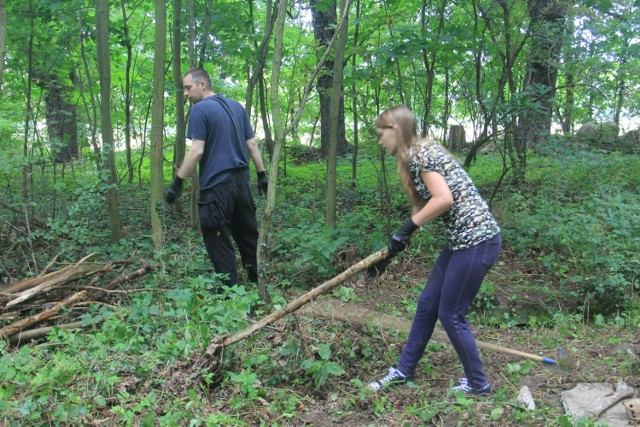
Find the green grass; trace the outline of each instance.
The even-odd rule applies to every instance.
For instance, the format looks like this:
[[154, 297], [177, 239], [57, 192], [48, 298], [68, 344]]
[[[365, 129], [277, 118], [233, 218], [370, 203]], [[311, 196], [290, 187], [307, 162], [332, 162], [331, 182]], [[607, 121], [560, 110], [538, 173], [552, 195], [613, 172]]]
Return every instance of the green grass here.
[[[556, 425], [565, 421], [557, 410], [545, 405], [530, 413], [515, 407], [506, 386], [481, 403], [453, 396], [437, 399], [427, 391], [415, 391], [408, 405], [400, 404], [390, 395], [369, 396], [358, 379], [370, 373], [373, 358], [394, 359], [397, 348], [382, 356], [377, 350], [387, 346], [376, 331], [356, 330], [288, 319], [280, 329], [262, 331], [224, 355], [219, 371], [202, 373], [193, 387], [178, 393], [170, 387], [176, 362], [187, 361], [214, 337], [247, 327], [251, 309], [257, 318], [287, 304], [281, 293], [295, 287], [305, 290], [335, 275], [363, 256], [383, 246], [390, 231], [405, 219], [410, 210], [395, 173], [395, 159], [387, 158], [388, 186], [381, 182], [379, 158], [363, 154], [358, 163], [358, 180], [352, 185], [350, 158], [338, 162], [338, 228], [331, 231], [324, 226], [325, 165], [318, 163], [296, 166], [289, 162], [287, 175], [278, 181], [278, 203], [267, 245], [265, 276], [274, 301], [271, 306], [260, 306], [256, 290], [239, 287], [226, 290], [229, 299], [211, 295], [209, 288], [217, 284], [198, 234], [189, 230], [187, 214], [178, 215], [164, 206], [162, 214], [168, 241], [165, 248], [156, 251], [149, 236], [148, 167], [142, 167], [142, 185], [121, 183], [124, 240], [109, 244], [108, 219], [104, 203], [104, 190], [88, 157], [62, 176], [47, 168], [34, 170], [31, 207], [47, 226], [32, 228], [31, 234], [16, 234], [12, 247], [3, 253], [3, 276], [17, 279], [34, 275], [33, 258], [42, 267], [59, 254], [58, 262], [74, 262], [95, 251], [98, 263], [136, 255], [160, 266], [131, 286], [145, 291], [90, 305], [81, 315], [86, 327], [80, 332], [55, 329], [46, 339], [20, 348], [0, 348], [0, 419], [8, 425], [83, 425], [89, 420], [108, 419], [119, 425], [297, 425], [304, 407], [320, 400], [340, 414], [366, 413], [375, 418], [391, 415], [409, 422], [425, 422], [468, 414], [489, 425]], [[640, 328], [638, 239], [640, 235], [640, 161], [637, 156], [570, 151], [562, 156], [530, 155], [525, 188], [516, 192], [506, 184], [498, 190], [492, 206], [503, 228], [505, 244], [516, 256], [538, 260], [553, 285], [546, 288], [520, 277], [522, 289], [534, 286], [555, 300], [580, 302], [569, 311], [551, 310], [538, 317], [529, 313], [525, 323], [540, 331], [535, 338], [552, 349], [568, 337], [575, 341], [594, 340], [610, 329], [609, 345], [620, 345], [615, 334]], [[501, 159], [494, 153], [479, 156], [469, 172], [485, 194], [492, 190], [501, 172]], [[602, 371], [614, 369], [622, 376], [635, 376], [639, 362], [622, 345], [619, 351], [599, 361]], [[522, 322], [511, 317], [477, 318], [488, 327], [505, 328]], [[530, 372], [531, 365], [519, 362], [503, 373], [514, 383]], [[0, 211], [4, 236], [21, 217], [11, 210]], [[442, 240], [441, 233], [421, 233], [420, 244], [435, 248]], [[495, 288], [490, 281], [483, 290], [483, 305], [496, 304]], [[354, 299], [353, 291], [345, 288], [337, 293], [343, 299]], [[19, 175], [4, 184], [19, 189]], [[427, 376], [436, 375], [425, 366]], [[410, 311], [414, 301], [405, 301]], [[554, 330], [546, 336], [545, 326]]]

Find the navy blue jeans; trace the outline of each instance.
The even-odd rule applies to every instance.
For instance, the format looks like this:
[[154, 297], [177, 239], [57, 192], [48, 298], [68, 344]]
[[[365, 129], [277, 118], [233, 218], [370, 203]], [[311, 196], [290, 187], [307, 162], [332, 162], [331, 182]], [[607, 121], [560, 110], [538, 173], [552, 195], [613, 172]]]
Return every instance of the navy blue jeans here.
[[416, 312], [408, 339], [401, 356], [398, 368], [403, 374], [412, 376], [439, 319], [459, 357], [467, 379], [472, 387], [482, 387], [488, 382], [479, 355], [477, 345], [466, 316], [473, 299], [477, 294], [485, 276], [495, 261], [501, 249], [502, 244], [501, 235], [497, 234], [494, 238], [464, 250], [453, 251], [447, 246], [442, 250], [430, 275], [427, 283], [419, 298]]
[[251, 282], [257, 283], [258, 279], [257, 260], [257, 251], [258, 233], [255, 204], [250, 189], [248, 174], [246, 170], [237, 170], [222, 182], [211, 189], [200, 193], [199, 203], [199, 218], [204, 242], [210, 259], [213, 264], [216, 273], [228, 274], [229, 278], [226, 284], [233, 285], [239, 282], [236, 259], [236, 254], [231, 238], [237, 243], [243, 265]]

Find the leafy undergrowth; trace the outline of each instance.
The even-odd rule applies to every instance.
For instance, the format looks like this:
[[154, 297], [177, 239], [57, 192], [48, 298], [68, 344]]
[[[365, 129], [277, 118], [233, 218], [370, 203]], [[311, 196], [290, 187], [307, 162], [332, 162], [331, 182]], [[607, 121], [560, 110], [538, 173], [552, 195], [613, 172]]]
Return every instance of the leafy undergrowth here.
[[[133, 209], [126, 240], [108, 246], [106, 215], [90, 216], [104, 207], [102, 201], [85, 190], [91, 185], [75, 184], [83, 199], [33, 234], [34, 255], [43, 266], [60, 251], [68, 263], [95, 251], [107, 260], [135, 254], [158, 263], [161, 267], [102, 302], [76, 308], [60, 317], [61, 322], [82, 318], [83, 330], [57, 330], [35, 343], [0, 349], [0, 422], [7, 425], [230, 426], [412, 426], [416, 425], [539, 426], [573, 425], [564, 413], [559, 394], [581, 382], [621, 382], [640, 389], [640, 304], [638, 300], [638, 260], [640, 160], [635, 156], [576, 154], [560, 159], [530, 156], [528, 187], [516, 191], [501, 189], [491, 204], [503, 230], [504, 250], [486, 279], [469, 316], [478, 340], [559, 360], [559, 366], [551, 366], [499, 352], [480, 351], [493, 391], [490, 395], [469, 398], [449, 392], [463, 371], [447, 340], [430, 342], [413, 384], [373, 393], [365, 385], [383, 374], [397, 361], [406, 337], [394, 327], [384, 329], [359, 322], [345, 322], [297, 312], [211, 357], [205, 351], [214, 338], [244, 329], [313, 286], [322, 283], [384, 245], [389, 234], [410, 212], [396, 181], [377, 189], [376, 170], [361, 165], [362, 184], [351, 188], [349, 164], [341, 165], [339, 201], [340, 219], [336, 230], [323, 227], [322, 165], [291, 166], [279, 186], [280, 206], [263, 250], [266, 262], [262, 267], [273, 300], [269, 306], [260, 303], [256, 288], [238, 286], [213, 295], [211, 288], [220, 286], [220, 278], [212, 274], [200, 237], [189, 232], [189, 216], [163, 208], [168, 240], [163, 251], [156, 251], [148, 236], [147, 208]], [[419, 294], [443, 240], [441, 228], [428, 226], [376, 281], [358, 275], [331, 293], [356, 311], [362, 306], [409, 323]], [[22, 239], [4, 255], [4, 273], [14, 278], [26, 275], [30, 248]], [[472, 172], [484, 194], [490, 194], [501, 163], [494, 158], [480, 156]], [[527, 411], [515, 402], [519, 389], [527, 385], [538, 407]], [[123, 188], [123, 196], [132, 204], [149, 200], [144, 189]], [[317, 313], [333, 300], [320, 299], [313, 304]], [[596, 425], [592, 420], [574, 421], [583, 426]], [[11, 313], [4, 313], [1, 322], [12, 322]], [[5, 224], [20, 220], [7, 215]]]
[[[228, 290], [227, 298], [210, 295], [209, 286], [215, 286], [215, 280], [187, 279], [166, 296], [153, 291], [128, 301], [128, 310], [103, 308], [88, 315], [97, 325], [81, 333], [58, 331], [40, 344], [4, 350], [1, 360], [2, 384], [0, 410], [6, 425], [228, 425], [333, 426], [460, 425], [505, 426], [572, 425], [563, 410], [559, 394], [581, 382], [623, 382], [640, 389], [640, 318], [605, 317], [586, 325], [581, 316], [558, 316], [544, 324], [532, 318], [525, 322], [503, 313], [499, 322], [486, 306], [475, 308], [471, 318], [479, 340], [559, 360], [559, 366], [551, 366], [501, 353], [482, 350], [483, 363], [494, 390], [493, 394], [470, 398], [448, 391], [463, 373], [456, 356], [448, 342], [430, 342], [413, 384], [371, 393], [365, 383], [384, 374], [398, 358], [406, 336], [393, 328], [385, 330], [356, 322], [347, 324], [297, 312], [211, 358], [203, 354], [212, 337], [238, 330], [269, 313], [256, 300], [256, 292], [239, 287]], [[432, 260], [411, 248], [391, 264], [387, 273], [373, 282], [361, 274], [333, 292], [334, 298], [408, 321]], [[518, 301], [537, 302], [536, 291], [527, 296], [517, 282], [522, 260], [504, 255], [486, 280], [503, 295], [519, 295]], [[520, 388], [525, 385], [531, 390], [538, 408], [527, 411], [515, 402]], [[274, 308], [283, 305], [286, 300], [274, 291]], [[331, 299], [315, 301], [317, 311]], [[558, 358], [559, 349], [567, 356]]]

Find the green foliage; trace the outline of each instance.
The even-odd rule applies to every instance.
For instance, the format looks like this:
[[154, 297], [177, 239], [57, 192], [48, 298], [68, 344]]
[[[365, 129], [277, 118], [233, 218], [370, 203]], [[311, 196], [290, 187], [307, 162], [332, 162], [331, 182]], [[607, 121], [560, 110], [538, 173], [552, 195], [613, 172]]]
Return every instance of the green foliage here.
[[608, 312], [629, 303], [637, 285], [637, 275], [640, 267], [637, 256], [638, 240], [640, 233], [640, 206], [637, 202], [638, 184], [640, 180], [640, 165], [635, 157], [612, 154], [605, 157], [584, 153], [555, 162], [548, 158], [538, 159], [545, 162], [544, 178], [540, 177], [538, 184], [531, 187], [531, 194], [512, 194], [500, 203], [510, 205], [510, 213], [502, 217], [506, 238], [519, 250], [525, 252], [535, 251], [544, 267], [576, 298], [584, 301], [584, 310], [593, 314]]
[[305, 369], [306, 373], [312, 375], [314, 380], [314, 384], [316, 388], [322, 387], [326, 382], [329, 376], [340, 376], [345, 373], [344, 369], [334, 362], [330, 360], [331, 354], [331, 349], [329, 344], [320, 344], [316, 350], [319, 357], [319, 359], [307, 359], [302, 362], [301, 367]]

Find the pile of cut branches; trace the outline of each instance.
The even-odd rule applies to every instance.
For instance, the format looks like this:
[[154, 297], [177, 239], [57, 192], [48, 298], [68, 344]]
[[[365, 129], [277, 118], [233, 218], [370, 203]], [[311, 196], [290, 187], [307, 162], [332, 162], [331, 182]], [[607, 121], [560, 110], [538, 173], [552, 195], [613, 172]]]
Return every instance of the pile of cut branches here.
[[[126, 272], [121, 272], [114, 277], [108, 273], [131, 267], [136, 260], [132, 257], [126, 260], [110, 262], [106, 264], [102, 264], [88, 261], [96, 254], [92, 254], [77, 262], [47, 273], [48, 268], [40, 275], [19, 281], [0, 289], [0, 339], [6, 339], [12, 344], [18, 344], [47, 335], [54, 326], [61, 328], [77, 328], [83, 324], [79, 321], [62, 323], [54, 324], [61, 318], [60, 314], [63, 307], [68, 309], [78, 306], [86, 306], [90, 303], [99, 301], [125, 283], [148, 273], [156, 267], [142, 260], [142, 267]], [[55, 323], [49, 326], [35, 327], [45, 322]], [[30, 313], [26, 317], [23, 313]]]

